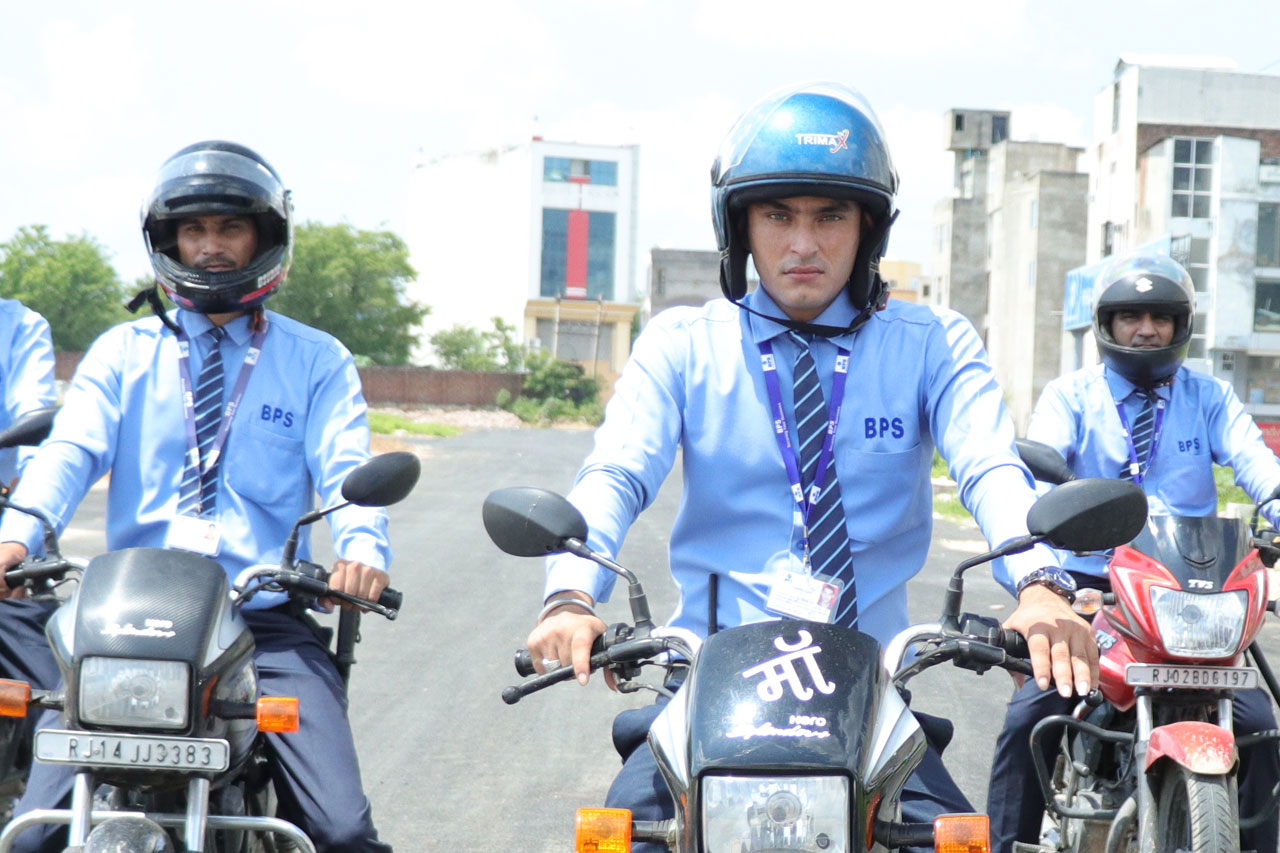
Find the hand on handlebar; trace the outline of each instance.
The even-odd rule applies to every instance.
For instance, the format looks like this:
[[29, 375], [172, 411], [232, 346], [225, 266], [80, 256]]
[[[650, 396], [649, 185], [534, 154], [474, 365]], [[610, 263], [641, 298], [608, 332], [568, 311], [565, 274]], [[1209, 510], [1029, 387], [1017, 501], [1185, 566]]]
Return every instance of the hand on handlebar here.
[[[605, 623], [599, 618], [573, 606], [566, 606], [550, 612], [530, 633], [527, 642], [535, 670], [539, 673], [545, 673], [548, 667], [543, 664], [544, 660], [557, 661], [551, 668], [572, 663], [577, 681], [583, 685], [587, 684], [590, 676], [590, 660], [592, 644], [606, 629]], [[615, 686], [611, 674], [605, 670], [605, 681], [612, 690]]]
[[1026, 638], [1037, 685], [1043, 690], [1049, 689], [1051, 682], [1056, 683], [1059, 694], [1066, 698], [1075, 693], [1084, 696], [1099, 683], [1098, 649], [1090, 626], [1073, 612], [1070, 604], [1055, 592], [1043, 586], [1033, 585], [1023, 590], [1017, 608], [1004, 624], [1005, 628], [1015, 630]]
[[[327, 580], [330, 589], [372, 601], [377, 601], [382, 592], [388, 585], [387, 572], [353, 560], [339, 560], [335, 561], [333, 569]], [[335, 605], [340, 604], [344, 609], [355, 610], [361, 609], [354, 604], [340, 601], [332, 597], [323, 597], [317, 602], [327, 610], [332, 610]]]
[[[27, 548], [23, 544], [16, 542], [2, 542], [0, 546], [0, 572], [6, 572], [20, 565], [28, 555]], [[19, 582], [16, 587], [11, 588], [7, 583], [0, 584], [0, 600], [10, 598], [17, 599], [26, 598], [26, 588], [24, 584]]]

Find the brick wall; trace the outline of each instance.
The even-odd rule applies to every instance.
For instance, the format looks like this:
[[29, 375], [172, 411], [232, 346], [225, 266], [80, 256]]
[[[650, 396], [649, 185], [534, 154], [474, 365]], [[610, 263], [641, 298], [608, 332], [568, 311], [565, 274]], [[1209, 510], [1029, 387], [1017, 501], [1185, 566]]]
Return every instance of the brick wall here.
[[[493, 405], [498, 391], [505, 388], [514, 396], [519, 394], [523, 383], [523, 374], [437, 370], [418, 367], [397, 367], [375, 366], [359, 369], [366, 400], [370, 405], [461, 405], [484, 406]], [[57, 379], [70, 380], [83, 354], [78, 352], [55, 352], [55, 374]]]

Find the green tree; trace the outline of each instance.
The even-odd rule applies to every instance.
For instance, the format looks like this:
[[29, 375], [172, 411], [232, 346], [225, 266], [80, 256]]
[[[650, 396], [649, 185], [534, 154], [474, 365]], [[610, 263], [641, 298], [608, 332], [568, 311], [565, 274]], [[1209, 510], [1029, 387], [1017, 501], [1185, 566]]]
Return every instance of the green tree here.
[[102, 331], [130, 317], [123, 307], [126, 297], [116, 272], [108, 261], [105, 249], [87, 234], [62, 240], [53, 239], [44, 225], [22, 226], [9, 241], [0, 245], [0, 295], [16, 299], [42, 315], [50, 323], [55, 349], [82, 352]]
[[417, 277], [409, 264], [407, 244], [393, 232], [358, 230], [349, 224], [327, 225], [309, 221], [296, 228], [293, 263], [287, 279], [268, 305], [274, 310], [334, 335], [356, 355], [366, 357], [376, 364], [391, 365], [406, 363], [416, 338], [415, 328], [431, 309], [405, 299], [405, 285]]
[[448, 329], [434, 333], [429, 340], [445, 369], [478, 371], [518, 370], [522, 364], [522, 350], [514, 335], [515, 329], [503, 321], [501, 317], [496, 316], [492, 318], [493, 331], [482, 332], [472, 327], [456, 324]]

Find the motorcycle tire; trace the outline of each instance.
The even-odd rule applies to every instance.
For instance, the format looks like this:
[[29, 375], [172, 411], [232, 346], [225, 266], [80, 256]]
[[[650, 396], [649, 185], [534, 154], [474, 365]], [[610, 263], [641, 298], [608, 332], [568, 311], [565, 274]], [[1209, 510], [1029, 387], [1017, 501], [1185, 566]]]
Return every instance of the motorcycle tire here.
[[1238, 810], [1234, 781], [1225, 777], [1197, 774], [1180, 765], [1172, 764], [1162, 774], [1156, 796], [1158, 805], [1156, 814], [1157, 850], [1161, 853], [1179, 851], [1191, 853], [1240, 853]]

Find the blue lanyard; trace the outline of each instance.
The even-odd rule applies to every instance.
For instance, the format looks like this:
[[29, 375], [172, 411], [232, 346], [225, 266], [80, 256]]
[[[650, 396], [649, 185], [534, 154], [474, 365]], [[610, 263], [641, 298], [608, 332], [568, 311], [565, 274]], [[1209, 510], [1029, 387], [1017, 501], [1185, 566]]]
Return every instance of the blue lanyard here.
[[[179, 359], [187, 449], [188, 464], [203, 475], [215, 465], [228, 436], [230, 426], [254, 368], [257, 364], [268, 327], [268, 320], [264, 314], [260, 329], [253, 334], [250, 345], [239, 373], [230, 399], [225, 403], [218, 431], [205, 459], [201, 461], [197, 437], [196, 420], [194, 408], [194, 387], [190, 367], [190, 340], [184, 329], [178, 330]], [[197, 494], [196, 515], [202, 511], [202, 498]]]
[[836, 358], [831, 399], [828, 409], [828, 422], [813, 481], [806, 496], [803, 488], [798, 460], [790, 439], [790, 432], [776, 371], [776, 360], [769, 340], [758, 343], [767, 391], [769, 396], [775, 434], [791, 486], [791, 492], [800, 512], [804, 527], [801, 545], [807, 565], [810, 514], [822, 494], [833, 450], [834, 437], [839, 420], [848, 372], [850, 349], [837, 346], [838, 354]]
[[[1141, 485], [1145, 477], [1138, 459], [1130, 425], [1124, 410], [1123, 401], [1116, 401], [1115, 404], [1123, 427], [1130, 462], [1129, 469], [1131, 478], [1135, 484]], [[1152, 441], [1147, 456], [1147, 466], [1148, 472], [1155, 457], [1165, 412], [1166, 402], [1163, 398], [1157, 396], [1155, 417], [1153, 427]]]

